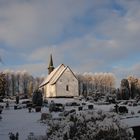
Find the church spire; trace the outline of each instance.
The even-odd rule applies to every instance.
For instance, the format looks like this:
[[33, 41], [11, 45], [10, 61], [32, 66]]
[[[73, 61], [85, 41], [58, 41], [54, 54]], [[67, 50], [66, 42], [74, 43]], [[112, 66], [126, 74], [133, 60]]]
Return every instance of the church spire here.
[[52, 54], [50, 54], [50, 59], [48, 69], [48, 74], [50, 74], [54, 69], [53, 63]]

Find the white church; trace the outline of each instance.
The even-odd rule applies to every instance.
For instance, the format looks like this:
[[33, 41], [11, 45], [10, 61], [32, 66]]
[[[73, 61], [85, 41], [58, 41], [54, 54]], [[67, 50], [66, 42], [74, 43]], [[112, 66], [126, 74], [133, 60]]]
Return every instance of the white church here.
[[52, 55], [50, 55], [50, 60], [48, 68], [48, 75], [42, 83], [41, 83], [40, 87], [43, 91], [44, 95], [45, 98], [52, 97], [74, 97], [79, 96], [78, 84], [78, 80], [75, 75], [69, 67], [64, 65], [64, 64], [59, 65], [57, 68], [54, 68], [53, 64]]

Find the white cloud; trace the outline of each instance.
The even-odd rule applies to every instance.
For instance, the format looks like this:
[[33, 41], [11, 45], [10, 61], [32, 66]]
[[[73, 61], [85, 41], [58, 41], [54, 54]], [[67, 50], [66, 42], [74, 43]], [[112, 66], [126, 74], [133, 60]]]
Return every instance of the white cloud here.
[[[14, 63], [18, 59], [24, 61], [23, 65], [16, 64], [15, 68], [27, 68], [29, 71], [34, 73], [38, 71], [43, 72], [43, 68], [40, 68], [44, 63], [47, 68], [48, 59], [51, 52], [53, 55], [55, 67], [61, 63], [64, 63], [71, 66], [75, 71], [81, 72], [88, 71], [97, 72], [114, 71], [122, 76], [126, 73], [133, 72], [139, 74], [138, 70], [139, 66], [139, 58], [138, 53], [140, 50], [139, 46], [140, 42], [139, 38], [140, 34], [140, 1], [138, 0], [133, 1], [121, 0], [115, 2], [122, 8], [118, 9], [113, 8], [110, 0], [106, 1], [96, 0], [88, 2], [84, 0], [73, 0], [69, 1], [61, 0], [57, 1], [45, 0], [47, 1], [41, 0], [19, 1], [15, 0], [11, 2], [7, 0], [4, 3], [0, 2], [0, 41], [4, 42], [7, 46], [7, 48], [0, 49], [0, 54], [6, 54], [6, 58], [12, 58]], [[9, 52], [8, 47], [15, 48], [16, 51]], [[114, 69], [114, 65], [119, 67]], [[128, 64], [130, 60], [132, 64]], [[133, 64], [133, 69], [130, 68]], [[137, 60], [135, 58], [137, 54]], [[126, 66], [125, 61], [127, 64], [127, 69]], [[26, 61], [27, 65], [25, 65]]]
[[41, 0], [43, 1], [38, 1], [34, 0], [36, 1], [23, 1], [25, 2], [15, 1], [9, 2], [9, 1], [1, 7], [0, 12], [0, 39], [10, 45], [18, 47], [31, 47], [39, 45], [45, 45], [51, 41], [48, 40], [56, 39], [60, 37], [64, 29], [68, 27], [65, 27], [72, 22], [74, 17], [80, 16], [87, 10], [90, 5], [86, 4], [87, 3], [83, 0], [79, 1], [67, 1], [67, 2], [63, 0], [58, 1], [54, 1], [46, 0], [48, 1]]
[[45, 77], [48, 73], [48, 71], [45, 63], [39, 63], [37, 64], [24, 64], [13, 66], [12, 66], [9, 68], [6, 66], [1, 67], [0, 70], [1, 71], [5, 71], [3, 70], [9, 69], [11, 71], [23, 71], [23, 70], [28, 72], [28, 73], [33, 75], [34, 76], [39, 76], [44, 75]]

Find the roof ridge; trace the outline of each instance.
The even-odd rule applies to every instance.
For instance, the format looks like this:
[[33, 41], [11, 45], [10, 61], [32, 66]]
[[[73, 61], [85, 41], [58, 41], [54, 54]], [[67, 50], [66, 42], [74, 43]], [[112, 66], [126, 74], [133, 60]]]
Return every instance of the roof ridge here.
[[64, 66], [64, 68], [67, 67], [63, 64], [61, 64], [51, 72], [47, 77], [48, 78], [44, 78], [46, 79], [41, 83], [39, 87], [41, 87], [48, 83], [51, 79], [52, 81], [52, 79], [56, 74], [61, 67]]

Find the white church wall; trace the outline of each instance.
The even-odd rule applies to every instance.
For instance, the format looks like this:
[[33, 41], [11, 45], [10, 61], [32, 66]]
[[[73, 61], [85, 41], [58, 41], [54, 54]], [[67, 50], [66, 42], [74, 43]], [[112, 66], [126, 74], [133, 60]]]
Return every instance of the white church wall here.
[[45, 94], [46, 96], [44, 97], [56, 97], [56, 87], [57, 86], [48, 84], [44, 87], [46, 87]]
[[57, 97], [58, 96], [66, 96], [64, 97], [78, 96], [78, 81], [69, 69], [70, 68], [67, 68], [58, 80], [56, 84]]

